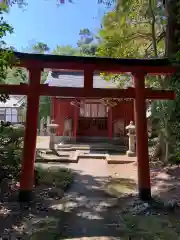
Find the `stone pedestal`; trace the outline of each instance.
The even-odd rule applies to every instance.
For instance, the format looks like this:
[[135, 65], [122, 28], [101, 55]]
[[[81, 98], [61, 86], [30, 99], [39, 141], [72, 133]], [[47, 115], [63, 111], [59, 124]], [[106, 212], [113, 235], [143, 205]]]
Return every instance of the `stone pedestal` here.
[[55, 148], [55, 143], [56, 129], [59, 125], [54, 123], [53, 119], [50, 124], [47, 125], [50, 135], [50, 139], [49, 148], [50, 150], [54, 150]]
[[126, 130], [128, 130], [128, 134], [127, 134], [129, 137], [129, 148], [127, 152], [126, 151], [127, 156], [132, 157], [136, 156], [135, 141], [135, 135], [136, 137], [135, 132], [135, 126], [131, 120], [130, 124], [126, 127]]
[[54, 134], [50, 134], [50, 140], [49, 145], [49, 149], [54, 150], [55, 148], [55, 139], [53, 138], [55, 138]]
[[44, 119], [43, 117], [40, 121], [40, 136], [44, 136]]

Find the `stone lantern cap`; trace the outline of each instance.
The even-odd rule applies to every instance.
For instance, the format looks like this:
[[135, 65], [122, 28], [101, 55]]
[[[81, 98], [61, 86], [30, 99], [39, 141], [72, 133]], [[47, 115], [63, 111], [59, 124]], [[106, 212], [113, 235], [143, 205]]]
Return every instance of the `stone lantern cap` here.
[[53, 127], [51, 128], [55, 127], [53, 128], [60, 126], [58, 124], [54, 123], [54, 120], [52, 120], [51, 123], [48, 124], [47, 127]]
[[126, 130], [130, 131], [129, 132], [129, 133], [134, 134], [135, 134], [135, 126], [133, 122], [132, 120], [128, 126], [126, 126]]
[[47, 127], [52, 128], [56, 128], [60, 125], [54, 123], [54, 120], [52, 120], [50, 124], [47, 125]]
[[134, 125], [133, 121], [130, 121], [130, 124], [127, 126], [126, 127], [127, 131], [129, 129], [135, 129], [135, 125]]

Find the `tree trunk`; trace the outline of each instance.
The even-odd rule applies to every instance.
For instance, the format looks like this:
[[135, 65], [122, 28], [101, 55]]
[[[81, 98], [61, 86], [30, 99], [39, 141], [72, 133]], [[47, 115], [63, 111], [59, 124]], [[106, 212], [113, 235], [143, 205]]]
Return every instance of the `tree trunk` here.
[[152, 37], [152, 41], [154, 56], [157, 57], [158, 57], [157, 47], [156, 36], [156, 32], [155, 28], [156, 22], [155, 16], [152, 5], [152, 0], [149, 0], [149, 9], [151, 17], [151, 29]]
[[179, 49], [179, 45], [178, 43], [180, 40], [180, 23], [178, 23], [178, 16], [180, 19], [180, 7], [178, 4], [178, 0], [166, 0], [166, 6], [165, 4], [167, 20], [166, 39], [166, 56], [170, 57], [174, 57], [175, 53], [176, 55]]

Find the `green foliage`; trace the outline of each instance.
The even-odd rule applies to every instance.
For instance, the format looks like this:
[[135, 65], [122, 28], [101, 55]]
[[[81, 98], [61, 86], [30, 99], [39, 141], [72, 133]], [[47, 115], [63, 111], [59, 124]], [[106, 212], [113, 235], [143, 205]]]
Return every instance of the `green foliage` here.
[[33, 52], [43, 54], [49, 51], [50, 49], [47, 44], [46, 44], [42, 42], [38, 42], [38, 43], [33, 45], [32, 48]]
[[7, 126], [3, 124], [3, 125], [0, 126], [0, 146], [4, 148], [10, 148], [14, 150], [19, 149], [22, 147], [23, 138], [24, 134], [24, 128], [16, 128], [12, 126]]
[[[138, 58], [151, 57], [158, 54], [158, 56], [163, 56], [165, 52], [164, 43], [164, 23], [165, 25], [164, 17], [164, 13], [161, 2], [158, 6], [156, 1], [151, 1], [143, 0], [143, 5], [141, 0], [126, 0], [121, 1], [117, 1], [114, 11], [110, 11], [103, 17], [102, 22], [102, 28], [99, 32], [100, 38], [99, 45], [96, 52], [96, 56], [102, 56], [118, 58]], [[122, 78], [122, 76], [117, 74], [107, 74], [103, 73], [104, 77], [108, 80], [112, 79], [117, 82], [119, 80], [119, 85], [121, 88], [126, 85], [130, 85], [131, 78], [128, 76]], [[147, 80], [148, 85], [154, 85], [155, 82], [156, 86], [159, 79], [153, 77], [148, 77]], [[152, 21], [153, 17], [155, 17], [155, 22]]]
[[85, 28], [86, 29], [80, 29], [80, 30], [79, 34], [80, 38], [77, 43], [77, 47], [75, 48], [74, 48], [70, 45], [61, 46], [57, 45], [55, 50], [52, 51], [53, 54], [71, 56], [94, 56], [96, 52], [98, 44], [98, 37], [93, 34], [89, 29]]
[[56, 49], [53, 50], [52, 53], [58, 55], [73, 56], [79, 56], [80, 54], [80, 53], [79, 49], [75, 48], [73, 48], [73, 47], [69, 45], [63, 46], [58, 45], [57, 44]]
[[[146, 0], [143, 1], [143, 5], [141, 0], [136, 1], [134, 0], [129, 0], [127, 1], [121, 1], [118, 6], [116, 11], [112, 11], [108, 13], [104, 16], [102, 24], [103, 26], [99, 33], [102, 41], [100, 46], [98, 50], [98, 55], [102, 56], [121, 57], [143, 57], [148, 54], [149, 57], [155, 53], [152, 50], [152, 17], [149, 11], [149, 6]], [[163, 29], [164, 25], [163, 19], [164, 15], [158, 6], [154, 3], [152, 7], [153, 12], [153, 16], [155, 16], [156, 22], [156, 28], [155, 32], [157, 36], [160, 34]], [[157, 50], [160, 52], [163, 50], [161, 48]]]
[[58, 188], [60, 188], [64, 190], [72, 183], [73, 179], [73, 174], [71, 170], [66, 168], [55, 168], [51, 167], [47, 169], [39, 166], [38, 165], [36, 169], [37, 169], [40, 180], [40, 184], [46, 185], [49, 186], [55, 185]]
[[10, 84], [28, 83], [28, 71], [22, 68], [18, 68], [12, 67], [14, 68], [9, 68], [7, 74], [5, 81], [5, 83]]
[[51, 97], [47, 96], [41, 96], [40, 98], [39, 113], [39, 123], [40, 125], [40, 121], [43, 117], [47, 118], [46, 117], [51, 115]]
[[0, 166], [0, 171], [1, 173], [2, 169], [6, 170], [6, 171], [8, 175], [12, 175], [15, 178], [19, 177], [21, 158], [21, 150], [23, 142], [24, 136], [24, 128], [15, 128], [11, 126], [7, 126], [1, 125], [0, 128], [0, 162], [1, 168]]
[[86, 29], [81, 29], [79, 33], [80, 39], [77, 43], [79, 50], [81, 54], [81, 55], [86, 56], [94, 56], [96, 53], [97, 48], [98, 44], [98, 39], [89, 29], [85, 28]]
[[[13, 32], [13, 28], [4, 20], [3, 15], [6, 10], [7, 9], [1, 8], [0, 9], [0, 83], [4, 83], [6, 80], [9, 68], [13, 67], [12, 66], [13, 61], [15, 60], [13, 54], [12, 48], [7, 48], [6, 44], [3, 40], [3, 37], [6, 36], [7, 33], [11, 33], [10, 34]], [[0, 97], [0, 101], [1, 101], [5, 102], [8, 97], [7, 94], [1, 94]]]

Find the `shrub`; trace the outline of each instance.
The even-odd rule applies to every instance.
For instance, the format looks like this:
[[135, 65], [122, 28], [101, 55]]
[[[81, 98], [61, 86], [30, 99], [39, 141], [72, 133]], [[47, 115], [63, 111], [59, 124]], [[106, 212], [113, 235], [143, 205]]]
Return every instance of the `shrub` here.
[[72, 182], [73, 180], [73, 175], [71, 170], [66, 168], [55, 168], [51, 167], [46, 169], [47, 168], [42, 168], [39, 166], [37, 166], [36, 169], [38, 173], [39, 183], [44, 185], [51, 186], [53, 185], [64, 190], [67, 189]]
[[0, 129], [0, 173], [2, 176], [6, 175], [6, 177], [11, 177], [16, 178], [19, 176], [21, 160], [21, 148], [23, 143], [24, 135], [24, 129], [22, 128], [16, 128], [12, 126], [1, 124]]

